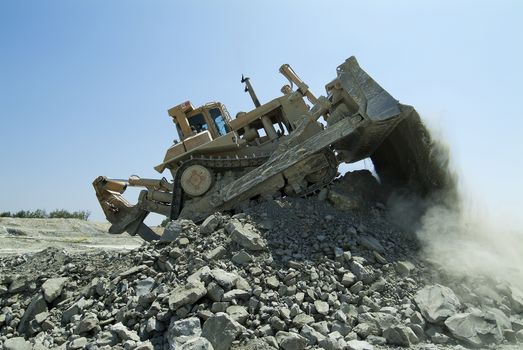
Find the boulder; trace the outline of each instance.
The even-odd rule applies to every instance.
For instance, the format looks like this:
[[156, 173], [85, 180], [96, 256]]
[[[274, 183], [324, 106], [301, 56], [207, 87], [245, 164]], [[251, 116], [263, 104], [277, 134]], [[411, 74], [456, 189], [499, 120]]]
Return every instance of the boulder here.
[[249, 316], [249, 314], [244, 306], [236, 305], [230, 305], [232, 306], [227, 307], [226, 312], [233, 320], [241, 324], [244, 324], [247, 320]]
[[52, 279], [47, 279], [43, 284], [41, 288], [45, 299], [48, 303], [52, 303], [62, 292], [63, 288], [65, 285], [68, 279], [66, 278], [50, 278]]
[[294, 317], [292, 321], [296, 326], [299, 329], [303, 328], [302, 327], [302, 326], [307, 325], [314, 323], [315, 319], [311, 316], [304, 313], [300, 313]]
[[356, 277], [353, 273], [349, 272], [348, 272], [343, 275], [342, 280], [341, 282], [343, 286], [348, 287], [352, 286], [356, 281]]
[[415, 268], [414, 264], [408, 261], [398, 261], [395, 265], [396, 272], [401, 276], [405, 276], [404, 277], [411, 275], [410, 274]]
[[135, 293], [137, 297], [143, 296], [147, 294], [152, 290], [154, 283], [155, 282], [153, 278], [149, 277], [148, 277], [137, 282], [136, 283], [135, 289]]
[[23, 337], [16, 337], [5, 340], [3, 345], [3, 349], [8, 350], [30, 350], [33, 348], [30, 342], [26, 341]]
[[214, 350], [213, 346], [210, 341], [203, 337], [198, 337], [189, 340], [180, 346], [179, 350]]
[[305, 337], [308, 341], [309, 345], [314, 345], [318, 343], [320, 341], [326, 337], [320, 333], [310, 326], [306, 324], [300, 329], [300, 334]]
[[162, 241], [174, 241], [180, 236], [183, 231], [183, 228], [181, 220], [173, 220], [167, 224], [162, 235], [161, 240]]
[[441, 323], [451, 316], [455, 315], [458, 311], [461, 305], [461, 304], [458, 298], [450, 288], [437, 284], [436, 285], [426, 286], [415, 294], [414, 300], [420, 311], [426, 320], [431, 323]]
[[[198, 338], [202, 333], [202, 331], [200, 323], [200, 319], [196, 317], [190, 317], [190, 318], [173, 321], [169, 326], [166, 336], [170, 349], [174, 350], [191, 340]], [[200, 343], [195, 343], [191, 346], [193, 346]]]
[[347, 350], [374, 350], [374, 346], [365, 341], [357, 340], [351, 340], [346, 342], [347, 348]]
[[227, 226], [227, 230], [231, 236], [232, 241], [249, 250], [257, 251], [266, 249], [266, 245], [264, 241], [261, 236], [250, 227], [244, 226], [237, 220], [232, 219]]
[[113, 325], [109, 326], [109, 330], [115, 334], [120, 340], [125, 341], [129, 340], [136, 341], [140, 341], [140, 338], [136, 332], [129, 329], [124, 325], [120, 322]]
[[209, 234], [214, 232], [218, 227], [220, 223], [220, 219], [219, 218], [216, 214], [211, 214], [213, 215], [208, 216], [203, 222], [200, 227], [200, 232], [203, 234]]
[[232, 260], [235, 264], [242, 265], [246, 265], [253, 261], [254, 260], [252, 256], [243, 250], [242, 250], [232, 256]]
[[307, 346], [308, 342], [306, 338], [296, 333], [282, 331], [278, 331], [276, 335], [276, 339], [278, 344], [282, 349], [287, 350], [299, 350], [303, 349]]
[[372, 283], [374, 279], [373, 271], [363, 266], [360, 262], [354, 261], [352, 261], [350, 267], [351, 272], [355, 275], [357, 279], [362, 281], [363, 283], [368, 284]]
[[404, 325], [396, 325], [391, 327], [384, 330], [383, 334], [388, 344], [401, 346], [405, 347], [409, 347], [411, 344], [415, 344], [419, 342], [419, 340], [415, 333], [412, 330], [412, 329]]
[[208, 318], [203, 325], [202, 332], [202, 336], [208, 340], [209, 340], [215, 350], [228, 350], [236, 337], [242, 333], [243, 327], [237, 322], [233, 320], [230, 316], [222, 312], [220, 312]]
[[201, 298], [206, 295], [207, 291], [204, 284], [199, 282], [194, 281], [178, 287], [173, 290], [169, 295], [168, 300], [169, 308], [174, 311], [182, 306], [195, 303]]
[[513, 309], [515, 313], [523, 313], [523, 291], [511, 285], [510, 289], [510, 293], [509, 298]]
[[375, 238], [371, 236], [366, 235], [362, 235], [360, 236], [359, 236], [357, 241], [359, 245], [371, 251], [375, 251], [379, 253], [384, 253], [385, 249], [379, 241]]
[[221, 286], [226, 290], [230, 290], [231, 288], [235, 286], [236, 282], [239, 277], [237, 274], [225, 271], [221, 269], [214, 269], [210, 271], [210, 276]]
[[71, 319], [73, 316], [78, 314], [89, 304], [87, 300], [86, 299], [82, 297], [63, 312], [62, 317], [62, 318], [65, 323], [69, 323]]
[[99, 320], [95, 314], [88, 314], [80, 321], [74, 331], [74, 334], [81, 334], [86, 333], [94, 329], [99, 324]]
[[44, 298], [41, 294], [36, 294], [31, 300], [24, 313], [22, 317], [18, 326], [18, 334], [25, 334], [30, 335], [30, 329], [29, 324], [31, 320], [33, 320], [36, 315], [47, 311], [47, 305]]
[[329, 311], [329, 304], [326, 302], [321, 300], [317, 300], [315, 301], [314, 302], [314, 306], [316, 310], [316, 312], [322, 315], [328, 315]]
[[489, 322], [481, 312], [469, 312], [467, 313], [459, 313], [450, 317], [445, 321], [445, 325], [454, 338], [462, 341], [469, 346], [478, 347], [487, 343], [498, 342], [504, 339], [501, 332], [498, 328], [495, 322]]

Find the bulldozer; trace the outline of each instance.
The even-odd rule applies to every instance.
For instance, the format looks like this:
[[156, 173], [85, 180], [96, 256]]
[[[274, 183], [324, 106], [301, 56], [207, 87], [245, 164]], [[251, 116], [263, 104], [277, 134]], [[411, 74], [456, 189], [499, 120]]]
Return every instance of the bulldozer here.
[[[185, 218], [200, 222], [214, 212], [232, 210], [244, 201], [279, 196], [307, 196], [327, 186], [339, 175], [338, 168], [341, 163], [351, 163], [370, 158], [380, 182], [391, 189], [406, 188], [422, 196], [426, 196], [445, 187], [445, 169], [433, 157], [431, 137], [414, 108], [400, 103], [370, 77], [360, 66], [355, 57], [351, 57], [336, 68], [336, 78], [325, 85], [326, 96], [316, 96], [287, 63], [278, 70], [289, 81], [281, 89], [281, 95], [261, 105], [248, 77], [242, 76], [242, 81], [254, 104], [254, 108], [247, 112], [240, 112], [232, 119], [223, 103], [213, 102], [196, 107], [188, 100], [168, 110], [179, 137], [167, 150], [162, 162], [153, 168], [160, 173], [169, 171], [172, 178], [146, 179], [135, 176], [124, 179], [115, 179], [99, 176], [93, 182], [97, 197], [108, 221], [112, 224], [108, 232], [114, 234], [127, 232], [149, 241], [162, 238], [143, 222], [149, 213], [158, 213], [170, 219]], [[122, 195], [128, 186], [143, 187], [136, 204], [129, 203]]]

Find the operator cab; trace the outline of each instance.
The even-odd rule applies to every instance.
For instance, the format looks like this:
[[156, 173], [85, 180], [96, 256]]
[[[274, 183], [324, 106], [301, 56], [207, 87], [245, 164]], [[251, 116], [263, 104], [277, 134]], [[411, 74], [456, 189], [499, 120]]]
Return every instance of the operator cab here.
[[203, 133], [208, 134], [209, 141], [225, 135], [231, 131], [230, 124], [231, 119], [224, 105], [217, 102], [208, 103], [198, 108], [194, 108], [190, 101], [187, 101], [170, 109], [168, 112], [176, 126], [180, 141], [184, 141], [196, 135]]

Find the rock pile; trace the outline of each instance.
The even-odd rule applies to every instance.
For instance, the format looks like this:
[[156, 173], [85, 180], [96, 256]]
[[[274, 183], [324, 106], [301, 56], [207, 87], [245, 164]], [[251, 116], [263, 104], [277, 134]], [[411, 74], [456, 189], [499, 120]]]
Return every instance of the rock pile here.
[[493, 283], [479, 277], [467, 281], [449, 281], [444, 273], [417, 255], [418, 247], [413, 236], [394, 227], [388, 222], [384, 204], [376, 203], [363, 210], [340, 211], [326, 201], [316, 199], [283, 199], [252, 204], [243, 213], [232, 216], [216, 213], [199, 225], [187, 220], [172, 221], [164, 233], [172, 242], [145, 243], [134, 251], [73, 254], [51, 249], [33, 255], [0, 259], [0, 342], [4, 349], [144, 349], [223, 350], [242, 347], [260, 349], [277, 348], [295, 350], [310, 348], [363, 350], [387, 348], [391, 346], [413, 347], [426, 349], [487, 346], [523, 342], [523, 293], [511, 286]]

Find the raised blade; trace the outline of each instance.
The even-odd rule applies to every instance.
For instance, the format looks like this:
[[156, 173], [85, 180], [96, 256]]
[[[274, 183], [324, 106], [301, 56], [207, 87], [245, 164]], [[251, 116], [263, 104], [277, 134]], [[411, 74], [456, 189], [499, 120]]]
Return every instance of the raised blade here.
[[149, 227], [143, 223], [141, 223], [138, 227], [138, 228], [136, 232], [140, 237], [146, 241], [151, 241], [160, 240], [162, 236], [161, 236], [156, 233]]

